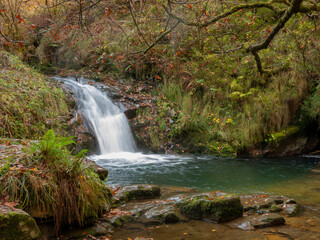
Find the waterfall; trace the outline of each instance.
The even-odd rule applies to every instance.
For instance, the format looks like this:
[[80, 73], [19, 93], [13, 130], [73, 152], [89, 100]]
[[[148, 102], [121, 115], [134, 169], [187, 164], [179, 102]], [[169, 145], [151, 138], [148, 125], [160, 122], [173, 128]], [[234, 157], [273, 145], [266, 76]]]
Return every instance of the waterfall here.
[[94, 133], [98, 142], [101, 154], [106, 154], [116, 152], [133, 152], [137, 149], [129, 126], [128, 121], [123, 111], [111, 101], [107, 94], [101, 91], [95, 87], [90, 85], [83, 78], [78, 82], [71, 78], [65, 78], [55, 77], [55, 79], [63, 82], [73, 92], [77, 103], [78, 109], [82, 114], [88, 126]]

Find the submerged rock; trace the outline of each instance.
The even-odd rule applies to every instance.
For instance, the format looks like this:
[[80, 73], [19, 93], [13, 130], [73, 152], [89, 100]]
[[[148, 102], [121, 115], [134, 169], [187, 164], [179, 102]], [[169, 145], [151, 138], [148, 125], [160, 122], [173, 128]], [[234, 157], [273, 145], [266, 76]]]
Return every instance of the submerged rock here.
[[207, 195], [196, 196], [177, 203], [177, 207], [180, 209], [181, 213], [191, 218], [200, 219], [211, 220], [219, 223], [229, 221], [242, 216], [243, 214], [243, 207], [238, 196], [234, 194], [215, 193], [205, 194]]
[[28, 214], [22, 210], [0, 205], [0, 240], [24, 240], [37, 239], [40, 235], [40, 231], [34, 219]]
[[281, 216], [277, 214], [268, 214], [261, 216], [252, 221], [251, 220], [251, 225], [255, 228], [263, 228], [277, 226], [285, 224], [285, 219]]
[[115, 227], [119, 227], [126, 223], [131, 223], [135, 221], [135, 217], [130, 215], [123, 215], [121, 216], [117, 216], [110, 220], [112, 226]]
[[69, 231], [64, 233], [64, 235], [65, 235], [72, 238], [79, 238], [84, 239], [82, 238], [86, 235], [94, 236], [95, 237], [99, 236], [106, 235], [111, 231], [111, 228], [108, 223], [97, 223], [92, 226], [89, 227], [72, 230]]
[[155, 198], [160, 196], [161, 190], [159, 186], [151, 185], [131, 185], [133, 186], [128, 186], [124, 187], [118, 191], [114, 197], [117, 201], [123, 202], [127, 202], [133, 200], [137, 200], [150, 199]]

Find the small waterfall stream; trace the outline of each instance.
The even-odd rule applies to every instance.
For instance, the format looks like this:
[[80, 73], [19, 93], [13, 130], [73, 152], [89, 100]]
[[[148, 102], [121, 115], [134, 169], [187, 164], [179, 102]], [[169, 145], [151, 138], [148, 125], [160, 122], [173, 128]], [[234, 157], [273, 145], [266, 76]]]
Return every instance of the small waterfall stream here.
[[[319, 197], [313, 189], [318, 189], [319, 179], [309, 175], [310, 169], [320, 163], [320, 159], [314, 158], [305, 158], [257, 159], [228, 159], [211, 156], [178, 155], [145, 154], [136, 152], [136, 146], [126, 118], [121, 109], [110, 101], [107, 95], [97, 88], [88, 84], [89, 79], [80, 79], [55, 77], [56, 80], [63, 82], [73, 93], [86, 124], [94, 131], [100, 147], [100, 155], [92, 155], [90, 158], [109, 170], [108, 183], [127, 185], [141, 183], [189, 187], [209, 191], [219, 190], [228, 192], [243, 193], [266, 193], [277, 192], [297, 198], [297, 194], [309, 199], [314, 199], [318, 201]], [[306, 186], [311, 189], [308, 193], [305, 192]]]
[[55, 79], [64, 83], [74, 94], [78, 106], [78, 110], [81, 112], [86, 122], [94, 133], [97, 139], [99, 145], [100, 153], [105, 154], [119, 152], [133, 152], [137, 149], [129, 126], [128, 121], [123, 111], [110, 100], [106, 93], [104, 93], [95, 87], [88, 84], [86, 79], [80, 79], [77, 81], [73, 78], [65, 78], [55, 77]]

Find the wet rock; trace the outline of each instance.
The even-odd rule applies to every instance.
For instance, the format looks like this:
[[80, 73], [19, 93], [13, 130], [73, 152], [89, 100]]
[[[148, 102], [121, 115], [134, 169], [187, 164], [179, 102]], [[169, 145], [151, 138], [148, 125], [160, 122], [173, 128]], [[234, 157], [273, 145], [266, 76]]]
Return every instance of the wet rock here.
[[131, 108], [126, 110], [125, 109], [124, 113], [129, 120], [135, 118], [137, 114], [137, 108]]
[[100, 166], [93, 161], [86, 158], [84, 161], [84, 162], [94, 169], [95, 173], [97, 173], [99, 177], [101, 180], [105, 180], [107, 178], [108, 174], [108, 170]]
[[244, 207], [244, 211], [246, 212], [251, 210], [255, 210], [262, 214], [270, 212], [271, 209], [278, 205], [281, 207], [280, 204], [282, 204], [286, 199], [286, 198], [282, 196], [261, 194], [263, 195], [256, 194], [252, 194], [254, 195], [241, 195], [240, 198], [242, 203]]
[[279, 197], [275, 199], [274, 198], [274, 202], [277, 204], [283, 204], [284, 202], [283, 198]]
[[285, 201], [285, 204], [296, 204], [296, 201], [293, 199], [289, 199]]
[[243, 207], [238, 196], [234, 194], [226, 194], [220, 192], [219, 194], [215, 193], [192, 197], [180, 202], [175, 205], [180, 209], [181, 213], [191, 218], [198, 219], [202, 219], [214, 221], [219, 223], [229, 221], [242, 216], [243, 214]]
[[22, 240], [37, 239], [40, 235], [40, 231], [34, 219], [28, 214], [22, 210], [0, 205], [0, 240]]
[[85, 228], [78, 229], [74, 230], [64, 233], [64, 235], [65, 235], [72, 238], [83, 238], [85, 234], [86, 235], [90, 235], [95, 237], [99, 236], [106, 235], [110, 232], [111, 229], [108, 223], [96, 223], [95, 225]]
[[281, 205], [278, 205], [274, 204], [274, 206], [273, 204], [269, 210], [270, 213], [274, 213], [281, 212], [283, 210]]
[[164, 223], [176, 223], [180, 221], [180, 219], [178, 211], [171, 205], [160, 205], [148, 210], [145, 214], [146, 218], [149, 219], [153, 219], [160, 220]]
[[119, 227], [126, 223], [131, 223], [135, 221], [135, 217], [130, 215], [125, 215], [123, 216], [117, 216], [110, 220], [112, 226], [115, 227]]
[[284, 212], [283, 210], [284, 214], [285, 214], [291, 217], [294, 216], [296, 216], [298, 214], [299, 206], [298, 204], [285, 204], [284, 207]]
[[150, 199], [155, 198], [160, 196], [161, 190], [159, 186], [151, 185], [135, 185], [131, 186], [128, 186], [124, 187], [118, 191], [114, 197], [116, 199], [121, 202], [127, 202], [133, 200], [137, 200]]
[[281, 216], [277, 214], [266, 214], [266, 215], [258, 217], [255, 219], [251, 221], [251, 225], [255, 228], [263, 228], [277, 226], [285, 224], [285, 219]]
[[273, 201], [270, 201], [265, 203], [259, 204], [257, 206], [258, 209], [263, 209], [270, 208], [272, 205]]

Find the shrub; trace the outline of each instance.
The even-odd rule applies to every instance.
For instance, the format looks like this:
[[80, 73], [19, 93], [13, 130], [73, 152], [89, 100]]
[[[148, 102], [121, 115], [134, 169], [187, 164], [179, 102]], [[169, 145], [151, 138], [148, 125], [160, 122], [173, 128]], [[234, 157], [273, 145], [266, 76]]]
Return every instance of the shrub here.
[[74, 143], [71, 137], [65, 137], [55, 136], [54, 131], [50, 129], [39, 142], [33, 144], [22, 159], [15, 163], [11, 161], [0, 170], [0, 183], [1, 197], [10, 196], [10, 201], [17, 201], [23, 209], [30, 212], [32, 209], [37, 208], [42, 212], [52, 212], [54, 219], [55, 233], [58, 233], [63, 225], [76, 225], [81, 226], [92, 220], [96, 219], [100, 213], [104, 211], [108, 208], [109, 200], [109, 190], [106, 188], [92, 168], [83, 163], [85, 150], [74, 156], [67, 150], [66, 146]]

